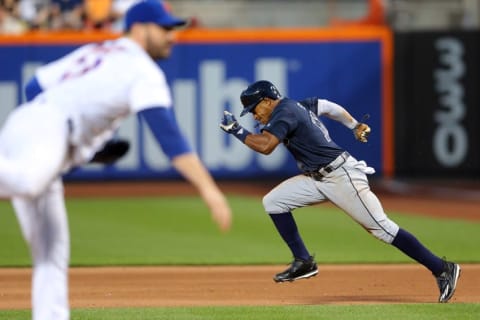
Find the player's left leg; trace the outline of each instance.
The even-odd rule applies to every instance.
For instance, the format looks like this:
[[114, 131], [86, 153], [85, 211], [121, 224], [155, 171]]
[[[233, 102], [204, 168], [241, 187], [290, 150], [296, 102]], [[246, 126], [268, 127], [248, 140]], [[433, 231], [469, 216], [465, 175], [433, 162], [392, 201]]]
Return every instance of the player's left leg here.
[[[439, 300], [441, 302], [446, 302], [453, 294], [460, 271], [459, 266], [445, 261], [434, 254], [421, 243], [417, 238], [405, 230], [398, 227], [396, 223], [389, 219], [377, 197], [370, 189], [366, 175], [355, 165], [356, 160], [350, 159], [343, 167], [335, 171], [327, 178], [332, 183], [325, 183], [320, 186], [321, 190], [326, 194], [329, 199], [342, 209], [374, 236], [379, 239], [398, 248], [402, 252], [423, 265], [430, 270], [437, 280], [441, 293]], [[340, 186], [332, 190], [331, 185]]]
[[14, 198], [12, 202], [24, 237], [30, 249], [33, 262], [32, 289], [32, 310], [33, 320], [53, 319], [62, 320], [69, 320], [68, 289], [68, 267], [70, 250], [69, 245], [69, 230], [63, 194], [63, 186], [59, 178], [44, 193], [36, 198]]

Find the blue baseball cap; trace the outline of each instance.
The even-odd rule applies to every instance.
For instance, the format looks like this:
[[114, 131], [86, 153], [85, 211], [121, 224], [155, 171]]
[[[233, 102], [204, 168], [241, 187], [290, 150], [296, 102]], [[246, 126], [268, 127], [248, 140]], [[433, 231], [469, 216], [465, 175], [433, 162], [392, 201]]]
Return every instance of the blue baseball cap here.
[[186, 25], [187, 21], [183, 19], [178, 18], [172, 15], [167, 9], [163, 1], [159, 0], [142, 0], [137, 3], [131, 6], [127, 11], [125, 15], [125, 30], [128, 31], [134, 23], [153, 23], [163, 27], [177, 27]]

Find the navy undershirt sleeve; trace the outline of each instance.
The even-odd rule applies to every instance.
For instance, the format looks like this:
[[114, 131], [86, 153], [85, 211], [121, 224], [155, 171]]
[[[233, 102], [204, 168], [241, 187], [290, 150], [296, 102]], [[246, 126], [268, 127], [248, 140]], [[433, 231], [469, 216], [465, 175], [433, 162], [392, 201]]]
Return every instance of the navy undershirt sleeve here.
[[188, 142], [180, 130], [172, 108], [157, 107], [153, 107], [139, 112], [139, 116], [143, 118], [149, 127], [151, 131], [160, 145], [164, 153], [171, 159], [179, 155], [193, 152]]
[[27, 101], [29, 101], [33, 100], [36, 96], [42, 92], [43, 92], [43, 90], [41, 86], [36, 77], [32, 77], [25, 87], [25, 94]]

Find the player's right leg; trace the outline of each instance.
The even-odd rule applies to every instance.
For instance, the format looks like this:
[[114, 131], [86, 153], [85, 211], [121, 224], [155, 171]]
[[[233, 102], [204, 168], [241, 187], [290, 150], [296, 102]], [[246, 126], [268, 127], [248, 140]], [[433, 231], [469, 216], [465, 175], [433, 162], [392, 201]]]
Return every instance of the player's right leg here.
[[291, 211], [297, 208], [320, 202], [324, 200], [323, 195], [318, 192], [314, 184], [312, 179], [303, 175], [298, 175], [283, 182], [268, 193], [263, 199], [263, 204], [266, 212], [268, 213], [278, 232], [291, 251], [294, 259], [290, 266], [286, 270], [275, 275], [273, 281], [278, 282], [293, 281], [314, 276], [318, 273], [317, 264], [306, 248], [301, 237]]
[[33, 261], [32, 290], [32, 310], [33, 320], [53, 319], [62, 320], [69, 320], [68, 289], [68, 267], [70, 250], [69, 241], [69, 233], [67, 217], [64, 201], [62, 184], [59, 177], [44, 193], [35, 198], [14, 198], [12, 202], [24, 237], [30, 248]]

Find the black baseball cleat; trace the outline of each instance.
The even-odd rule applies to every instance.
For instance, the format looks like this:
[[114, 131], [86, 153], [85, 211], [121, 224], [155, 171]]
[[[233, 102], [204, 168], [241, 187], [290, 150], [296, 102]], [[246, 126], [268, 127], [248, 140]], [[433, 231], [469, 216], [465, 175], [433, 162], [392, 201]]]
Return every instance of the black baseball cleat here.
[[438, 300], [440, 303], [444, 303], [448, 302], [453, 295], [455, 291], [457, 285], [457, 281], [461, 273], [461, 269], [459, 265], [455, 263], [446, 261], [444, 263], [444, 269], [442, 273], [438, 276], [436, 278], [437, 283], [440, 291], [440, 295]]
[[308, 260], [304, 260], [299, 258], [295, 258], [290, 267], [284, 271], [275, 275], [273, 279], [276, 282], [284, 282], [289, 281], [291, 282], [296, 280], [309, 278], [318, 275], [318, 270], [316, 262], [314, 260], [313, 256], [310, 256]]

